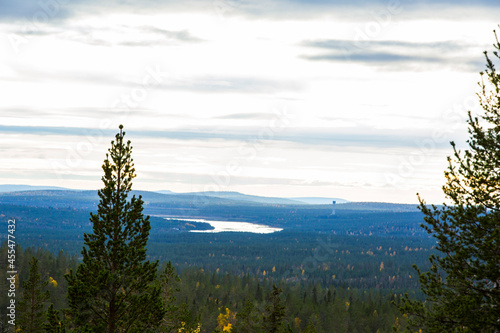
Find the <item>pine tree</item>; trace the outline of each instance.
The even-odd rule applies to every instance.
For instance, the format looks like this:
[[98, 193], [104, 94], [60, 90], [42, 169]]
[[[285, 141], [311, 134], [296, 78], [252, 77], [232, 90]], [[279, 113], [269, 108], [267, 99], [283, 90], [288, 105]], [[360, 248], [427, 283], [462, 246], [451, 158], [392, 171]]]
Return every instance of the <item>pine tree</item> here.
[[[411, 330], [422, 329], [426, 332], [500, 332], [500, 86], [500, 74], [496, 72], [493, 62], [485, 51], [487, 70], [481, 74], [481, 92], [478, 96], [484, 113], [478, 117], [469, 113], [468, 121], [470, 138], [467, 142], [470, 148], [462, 152], [458, 150], [453, 142], [454, 158], [448, 158], [449, 166], [445, 172], [446, 184], [443, 188], [445, 195], [452, 201], [453, 205], [445, 205], [441, 208], [426, 206], [424, 201], [419, 198], [425, 222], [424, 228], [438, 240], [436, 248], [440, 253], [429, 258], [431, 265], [430, 271], [424, 273], [417, 269], [422, 290], [427, 298], [426, 303], [405, 298], [400, 308], [402, 312], [411, 315], [409, 325]], [[500, 44], [496, 38], [495, 49], [500, 50]], [[494, 57], [499, 58], [498, 51], [494, 51]]]
[[43, 324], [45, 320], [45, 312], [44, 310], [46, 301], [48, 300], [50, 296], [49, 291], [44, 290], [48, 284], [48, 281], [43, 281], [38, 270], [38, 260], [33, 256], [30, 264], [29, 279], [22, 282], [23, 291], [22, 294], [22, 299], [19, 303], [19, 320], [18, 322], [21, 332], [32, 333], [39, 333], [43, 332]]
[[127, 201], [135, 173], [130, 142], [124, 143], [123, 125], [120, 125], [116, 140], [111, 142], [111, 146], [102, 167], [104, 174], [102, 178], [104, 186], [98, 193], [100, 200], [96, 214], [92, 213], [90, 219], [93, 226], [93, 233], [84, 234], [83, 262], [77, 268], [76, 273], [70, 272], [66, 277], [68, 281], [68, 291], [69, 315], [78, 331], [107, 333], [128, 332], [145, 332], [153, 330], [159, 325], [164, 313], [159, 287], [154, 285], [157, 272], [158, 262], [150, 262], [146, 260], [146, 247], [150, 229], [149, 216], [143, 217], [143, 198], [132, 196], [131, 201]]
[[177, 301], [176, 294], [180, 291], [179, 287], [180, 279], [176, 273], [174, 268], [170, 261], [166, 265], [157, 282], [159, 287], [160, 287], [162, 299], [166, 312], [157, 331], [163, 333], [176, 333], [183, 330], [188, 331], [195, 331], [198, 325], [195, 321], [192, 320], [192, 314], [188, 309], [186, 304], [182, 304], [181, 306], [177, 305]]
[[311, 320], [305, 329], [303, 333], [318, 333], [316, 328], [313, 322]]
[[231, 331], [231, 333], [260, 333], [262, 332], [261, 328], [262, 324], [262, 317], [257, 309], [251, 300], [246, 300], [244, 305], [244, 309], [240, 312], [236, 314], [236, 322]]
[[266, 305], [266, 311], [263, 317], [263, 331], [267, 333], [275, 333], [288, 332], [289, 330], [286, 325], [285, 321], [286, 313], [286, 308], [280, 296], [283, 291], [275, 285], [273, 285], [273, 290], [268, 297], [272, 304]]
[[46, 314], [47, 322], [44, 326], [45, 332], [48, 333], [66, 333], [64, 323], [60, 321], [59, 315], [59, 311], [55, 310], [53, 304], [51, 304], [48, 309]]

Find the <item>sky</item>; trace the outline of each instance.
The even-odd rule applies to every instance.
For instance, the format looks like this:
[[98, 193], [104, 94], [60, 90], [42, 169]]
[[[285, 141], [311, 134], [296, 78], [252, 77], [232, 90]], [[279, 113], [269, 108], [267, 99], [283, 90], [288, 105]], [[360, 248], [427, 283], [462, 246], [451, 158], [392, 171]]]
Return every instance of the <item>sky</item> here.
[[420, 1], [398, 0], [379, 1], [227, 0], [190, 1], [0, 0], [0, 184], [24, 184], [86, 189], [101, 189], [102, 161], [121, 123], [132, 145], [136, 171], [135, 190], [170, 190], [175, 192], [234, 191], [255, 195], [285, 197], [326, 197], [360, 201], [417, 203], [417, 192], [429, 203], [441, 203], [447, 157], [453, 154], [449, 141], [465, 149], [467, 137], [466, 113], [481, 114], [477, 96], [480, 73], [485, 67], [484, 51], [493, 51], [494, 33], [500, 14], [500, 1]]

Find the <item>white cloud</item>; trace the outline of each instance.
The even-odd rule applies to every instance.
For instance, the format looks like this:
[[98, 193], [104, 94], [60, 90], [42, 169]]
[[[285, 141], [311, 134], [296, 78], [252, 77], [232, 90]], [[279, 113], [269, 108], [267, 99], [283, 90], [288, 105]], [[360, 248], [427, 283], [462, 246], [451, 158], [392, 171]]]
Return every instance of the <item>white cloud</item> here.
[[[462, 13], [464, 7], [459, 5], [425, 11], [424, 6], [404, 6], [383, 22], [374, 13], [388, 8], [384, 1], [354, 8], [345, 2], [332, 4], [285, 1], [267, 3], [252, 1], [241, 2], [221, 0], [209, 4], [168, 2], [158, 8], [155, 1], [142, 2], [142, 8], [132, 11], [130, 5], [84, 1], [66, 8], [56, 20], [34, 26], [27, 20], [19, 26], [20, 10], [34, 11], [32, 2], [25, 8], [15, 4], [1, 16], [0, 32], [4, 36], [0, 61], [0, 90], [5, 91], [0, 102], [0, 135], [9, 145], [2, 150], [8, 157], [0, 166], [5, 177], [0, 182], [62, 185], [85, 188], [99, 186], [100, 163], [118, 124], [123, 123], [134, 144], [138, 173], [137, 184], [143, 188], [185, 191], [213, 184], [213, 175], [226, 172], [230, 163], [238, 163], [241, 173], [232, 175], [225, 189], [260, 194], [265, 190], [275, 195], [327, 195], [340, 190], [348, 199], [410, 201], [417, 189], [428, 189], [437, 199], [449, 139], [465, 137], [463, 114], [471, 107], [478, 75], [474, 66], [482, 63], [482, 52], [493, 40], [492, 30], [496, 22], [487, 16], [481, 21], [463, 14], [457, 23], [448, 18], [446, 12]], [[498, 6], [476, 5], [474, 13], [498, 13]], [[400, 171], [416, 157], [424, 158], [425, 164], [412, 164], [413, 170], [407, 174]], [[429, 151], [418, 146], [427, 139], [434, 143]], [[387, 181], [387, 174], [399, 177], [395, 185]], [[432, 136], [442, 128], [446, 129], [437, 140]], [[38, 173], [28, 166], [34, 163], [41, 167]], [[422, 13], [429, 13], [426, 20], [419, 18]], [[13, 37], [21, 44], [10, 45]], [[351, 50], [346, 61], [343, 52]]]

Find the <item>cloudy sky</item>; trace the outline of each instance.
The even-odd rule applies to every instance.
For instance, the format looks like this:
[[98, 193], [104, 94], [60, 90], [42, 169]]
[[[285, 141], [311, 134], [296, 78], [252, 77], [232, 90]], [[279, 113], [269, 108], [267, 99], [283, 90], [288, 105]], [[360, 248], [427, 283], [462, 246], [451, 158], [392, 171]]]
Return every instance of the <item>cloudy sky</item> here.
[[467, 109], [479, 113], [477, 97], [479, 73], [484, 67], [484, 50], [492, 51], [493, 31], [500, 22], [500, 1], [322, 0], [220, 0], [194, 1], [0, 0], [0, 184], [50, 185], [86, 189], [100, 188], [101, 165], [110, 142], [121, 123], [133, 144], [137, 175], [135, 189], [183, 192], [215, 190], [284, 197], [307, 196], [335, 197], [358, 201], [382, 201], [416, 203], [417, 191], [430, 202], [442, 202], [443, 174], [452, 139], [462, 146], [467, 138], [465, 119]]

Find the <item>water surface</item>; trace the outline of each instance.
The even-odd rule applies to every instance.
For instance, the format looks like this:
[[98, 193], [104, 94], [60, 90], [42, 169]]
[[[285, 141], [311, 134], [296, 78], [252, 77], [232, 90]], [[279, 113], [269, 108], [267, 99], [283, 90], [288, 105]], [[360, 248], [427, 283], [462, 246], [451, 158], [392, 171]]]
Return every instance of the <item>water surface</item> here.
[[219, 221], [200, 219], [169, 218], [166, 218], [166, 220], [175, 220], [191, 222], [198, 222], [207, 223], [211, 225], [215, 229], [209, 230], [190, 230], [189, 232], [207, 233], [230, 232], [249, 232], [253, 233], [266, 234], [281, 231], [284, 229], [280, 228], [276, 228], [264, 225], [246, 222], [234, 221]]

